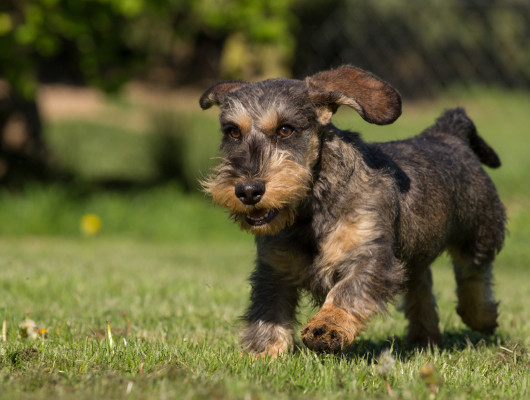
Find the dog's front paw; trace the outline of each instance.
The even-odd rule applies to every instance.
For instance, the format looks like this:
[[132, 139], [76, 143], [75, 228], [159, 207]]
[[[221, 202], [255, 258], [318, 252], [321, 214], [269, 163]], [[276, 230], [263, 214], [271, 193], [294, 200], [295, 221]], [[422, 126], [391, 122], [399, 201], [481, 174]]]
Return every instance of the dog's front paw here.
[[249, 326], [242, 338], [242, 344], [245, 350], [254, 358], [277, 358], [288, 351], [293, 349], [293, 345], [292, 330], [281, 325], [272, 323], [268, 323], [261, 321], [257, 321]]
[[345, 348], [349, 346], [353, 340], [344, 330], [336, 326], [330, 326], [325, 322], [311, 320], [304, 328], [302, 332], [302, 340], [305, 345], [312, 350], [319, 352], [341, 352]]
[[351, 315], [338, 307], [334, 306], [330, 306], [321, 309], [306, 325], [302, 331], [302, 340], [305, 345], [313, 351], [322, 352], [340, 352], [349, 347], [358, 333], [361, 329], [357, 326], [356, 321]]
[[264, 351], [256, 353], [251, 353], [251, 356], [254, 356], [256, 358], [269, 358], [274, 359], [278, 358], [288, 352], [288, 351], [293, 349], [292, 343], [282, 342], [278, 342], [268, 345]]

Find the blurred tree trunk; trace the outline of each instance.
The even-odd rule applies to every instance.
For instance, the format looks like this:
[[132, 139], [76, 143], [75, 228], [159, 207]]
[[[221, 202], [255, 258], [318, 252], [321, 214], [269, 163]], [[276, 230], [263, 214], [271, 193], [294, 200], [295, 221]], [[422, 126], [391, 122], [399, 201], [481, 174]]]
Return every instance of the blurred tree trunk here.
[[27, 99], [13, 92], [9, 85], [4, 81], [0, 81], [0, 186], [16, 186], [29, 179], [44, 179], [47, 175], [46, 157], [47, 153], [46, 147], [42, 139], [42, 125], [39, 110], [35, 99]]

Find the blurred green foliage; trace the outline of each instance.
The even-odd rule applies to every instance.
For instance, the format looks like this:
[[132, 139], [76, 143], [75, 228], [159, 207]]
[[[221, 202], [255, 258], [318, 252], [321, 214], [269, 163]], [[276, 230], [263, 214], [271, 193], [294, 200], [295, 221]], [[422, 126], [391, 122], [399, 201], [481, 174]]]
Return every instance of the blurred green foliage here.
[[187, 0], [190, 5], [191, 19], [201, 21], [205, 28], [215, 30], [219, 32], [241, 32], [248, 36], [249, 41], [261, 43], [276, 43], [280, 44], [286, 40], [291, 41], [292, 24], [296, 21], [289, 9], [294, 0], [201, 0], [197, 1]]
[[0, 30], [0, 75], [8, 80], [16, 90], [28, 97], [33, 96], [40, 65], [45, 59], [75, 51], [75, 58], [68, 60], [63, 58], [62, 61], [72, 62], [89, 83], [111, 89], [124, 78], [123, 74], [130, 61], [121, 59], [120, 52], [124, 47], [124, 22], [141, 11], [143, 0], [86, 0], [82, 1], [62, 0], [23, 0], [21, 1], [9, 1], [1, 7], [0, 19], [6, 22]]
[[438, 0], [402, 2], [394, 0], [215, 0], [4, 0], [0, 5], [0, 77], [7, 80], [20, 92], [32, 97], [37, 79], [56, 79], [68, 76], [77, 82], [113, 90], [126, 80], [145, 77], [158, 68], [173, 76], [171, 84], [194, 83], [204, 79], [227, 78], [258, 79], [262, 77], [293, 74], [301, 76], [339, 63], [355, 63], [380, 74], [401, 87], [404, 93], [426, 91], [433, 81], [444, 84], [458, 80], [487, 80], [504, 83], [527, 81], [530, 75], [530, 53], [528, 37], [530, 33], [530, 8], [526, 0]]
[[[294, 46], [292, 27], [296, 20], [288, 10], [293, 0], [73, 0], [9, 0], [0, 4], [0, 77], [6, 79], [19, 92], [30, 98], [34, 95], [37, 80], [43, 69], [43, 65], [49, 69], [59, 66], [60, 70], [74, 75], [80, 82], [101, 87], [107, 90], [116, 89], [120, 84], [144, 71], [146, 67], [171, 58], [180, 50], [189, 51], [198, 35], [220, 38], [221, 43], [232, 33], [239, 33], [250, 43], [265, 46], [275, 45], [286, 54], [292, 53]], [[45, 65], [51, 59], [54, 65]]]

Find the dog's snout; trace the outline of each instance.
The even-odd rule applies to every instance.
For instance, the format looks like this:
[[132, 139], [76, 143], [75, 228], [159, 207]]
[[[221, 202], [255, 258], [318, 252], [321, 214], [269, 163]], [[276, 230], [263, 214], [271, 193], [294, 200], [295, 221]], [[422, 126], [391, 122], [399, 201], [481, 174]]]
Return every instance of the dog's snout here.
[[265, 183], [261, 181], [256, 181], [254, 182], [237, 184], [235, 188], [235, 193], [242, 203], [246, 205], [254, 205], [258, 203], [262, 198], [265, 192]]

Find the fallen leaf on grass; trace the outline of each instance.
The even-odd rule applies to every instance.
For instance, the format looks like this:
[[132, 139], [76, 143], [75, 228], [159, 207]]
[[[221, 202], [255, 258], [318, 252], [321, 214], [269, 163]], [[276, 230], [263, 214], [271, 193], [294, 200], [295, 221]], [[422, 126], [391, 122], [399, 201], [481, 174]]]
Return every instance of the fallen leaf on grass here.
[[442, 383], [442, 380], [435, 368], [432, 364], [426, 362], [420, 369], [420, 374], [425, 384], [431, 393], [432, 394], [436, 393]]

